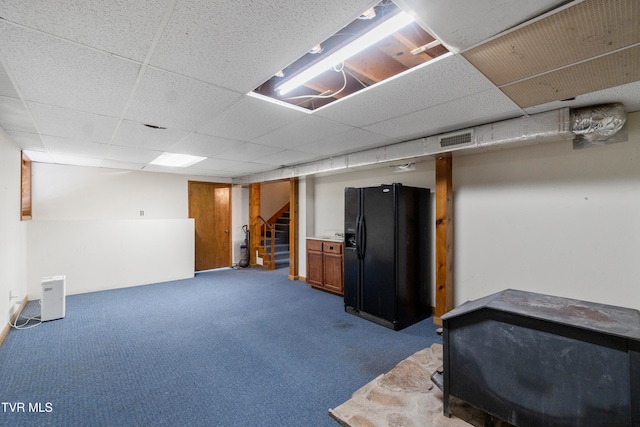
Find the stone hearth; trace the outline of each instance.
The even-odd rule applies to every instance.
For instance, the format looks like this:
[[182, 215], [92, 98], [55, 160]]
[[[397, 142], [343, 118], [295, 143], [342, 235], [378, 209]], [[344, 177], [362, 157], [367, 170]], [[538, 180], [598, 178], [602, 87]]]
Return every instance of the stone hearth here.
[[454, 398], [450, 400], [452, 417], [448, 418], [443, 415], [443, 394], [431, 381], [430, 376], [438, 368], [442, 366], [442, 344], [433, 344], [431, 347], [421, 350], [398, 364], [391, 371], [376, 378], [354, 393], [351, 399], [337, 407], [329, 410], [329, 415], [341, 425], [345, 427], [463, 427], [474, 426], [478, 427], [497, 426], [504, 427], [509, 425], [499, 420], [494, 420], [488, 415]]

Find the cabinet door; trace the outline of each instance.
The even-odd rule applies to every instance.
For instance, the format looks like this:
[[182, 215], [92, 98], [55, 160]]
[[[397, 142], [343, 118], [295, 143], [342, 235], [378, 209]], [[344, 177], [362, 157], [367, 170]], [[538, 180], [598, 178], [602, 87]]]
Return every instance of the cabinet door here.
[[326, 289], [342, 294], [343, 292], [343, 259], [341, 254], [324, 253], [324, 284]]
[[314, 251], [307, 251], [307, 281], [310, 285], [319, 286], [321, 287], [323, 284], [323, 253]]

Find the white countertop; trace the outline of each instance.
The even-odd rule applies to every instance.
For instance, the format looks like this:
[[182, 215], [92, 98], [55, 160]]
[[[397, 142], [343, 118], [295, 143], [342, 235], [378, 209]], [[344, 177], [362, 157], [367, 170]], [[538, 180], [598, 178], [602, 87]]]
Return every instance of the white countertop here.
[[315, 240], [319, 240], [337, 242], [343, 242], [344, 240], [342, 236], [335, 236], [328, 235], [324, 236], [308, 236], [307, 239]]

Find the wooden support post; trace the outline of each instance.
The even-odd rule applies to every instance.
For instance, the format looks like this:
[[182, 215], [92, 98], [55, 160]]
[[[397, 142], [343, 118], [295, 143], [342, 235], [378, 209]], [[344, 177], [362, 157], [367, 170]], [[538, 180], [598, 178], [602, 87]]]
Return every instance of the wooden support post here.
[[289, 215], [290, 219], [289, 228], [289, 249], [290, 253], [289, 266], [289, 280], [298, 280], [299, 276], [298, 267], [298, 193], [299, 183], [298, 178], [291, 178], [289, 188], [290, 192], [289, 199]]
[[260, 224], [258, 218], [260, 216], [261, 208], [260, 204], [261, 184], [259, 183], [255, 183], [250, 185], [249, 217], [250, 215], [250, 241], [249, 254], [250, 266], [256, 266], [256, 251], [260, 243], [261, 234], [260, 231]]
[[440, 317], [453, 308], [453, 201], [452, 178], [452, 157], [450, 152], [436, 156], [436, 244], [436, 302], [434, 323], [442, 325]]

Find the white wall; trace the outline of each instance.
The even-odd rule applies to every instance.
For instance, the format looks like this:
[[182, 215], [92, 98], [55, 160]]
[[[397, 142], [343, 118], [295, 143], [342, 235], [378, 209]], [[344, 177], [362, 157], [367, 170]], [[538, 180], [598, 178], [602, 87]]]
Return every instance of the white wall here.
[[290, 198], [289, 189], [290, 191], [290, 184], [288, 180], [286, 181], [266, 182], [261, 185], [260, 197], [261, 195], [260, 206], [261, 215], [266, 221], [283, 207], [285, 204], [289, 202]]
[[[33, 218], [38, 221], [53, 220], [146, 219], [183, 219], [188, 217], [188, 176], [164, 173], [142, 172], [112, 169], [37, 163], [33, 163]], [[144, 217], [139, 213], [144, 211]]]
[[71, 294], [194, 277], [194, 236], [193, 221], [188, 219], [188, 180], [211, 181], [207, 178], [164, 173], [128, 171], [111, 169], [33, 163], [33, 220], [28, 225], [28, 292], [31, 299], [39, 298], [41, 277], [63, 274], [67, 276], [67, 292]]
[[66, 275], [66, 294], [74, 294], [188, 278], [194, 275], [194, 219], [179, 219], [157, 220], [143, 220], [31, 221], [28, 228], [28, 289], [29, 299], [40, 299], [42, 277]]
[[640, 238], [640, 112], [629, 116], [629, 142], [574, 151], [570, 142], [488, 153], [454, 159], [454, 183], [455, 239], [454, 276], [456, 305], [507, 288], [513, 288], [640, 309], [640, 264], [638, 258]]
[[[556, 143], [455, 156], [453, 162], [454, 208], [454, 300], [456, 305], [508, 288], [513, 288], [640, 309], [640, 263], [638, 259], [640, 239], [640, 112], [628, 116], [628, 142], [573, 151], [571, 142]], [[435, 164], [432, 159], [417, 164], [414, 172], [395, 174], [387, 167], [314, 178], [314, 234], [325, 234], [342, 228], [345, 186], [358, 187], [392, 182], [434, 188], [435, 178]]]
[[238, 264], [241, 258], [240, 246], [245, 243], [245, 233], [242, 228], [245, 225], [249, 225], [249, 188], [245, 186], [237, 185], [232, 186], [232, 237], [233, 251], [232, 264]]
[[435, 192], [435, 160], [430, 158], [417, 163], [414, 171], [399, 173], [394, 173], [392, 168], [385, 166], [378, 168], [315, 178], [314, 227], [313, 234], [318, 235], [332, 235], [336, 232], [344, 232], [344, 187], [365, 187], [383, 184], [400, 183], [409, 186], [429, 188]]
[[[415, 163], [415, 170], [399, 173], [393, 172], [393, 168], [387, 166], [327, 176], [317, 176], [312, 182], [313, 188], [310, 190], [314, 196], [314, 200], [311, 206], [313, 210], [313, 227], [307, 231], [307, 236], [321, 236], [332, 235], [337, 232], [344, 233], [344, 187], [365, 187], [386, 184], [399, 183], [408, 186], [428, 188], [432, 191], [430, 212], [433, 225], [435, 212], [435, 160], [431, 157]], [[435, 297], [435, 268], [431, 268], [431, 276], [432, 302]], [[432, 265], [436, 264], [433, 249], [429, 254], [425, 254], [426, 261]], [[432, 226], [430, 249], [435, 247], [435, 237]]]
[[19, 297], [12, 302], [21, 302], [27, 294], [26, 233], [26, 222], [20, 221], [20, 204], [21, 192], [20, 188], [21, 166], [21, 153], [19, 147], [11, 141], [8, 135], [0, 128], [0, 333], [9, 320], [10, 315], [18, 307], [10, 302], [10, 292]]

